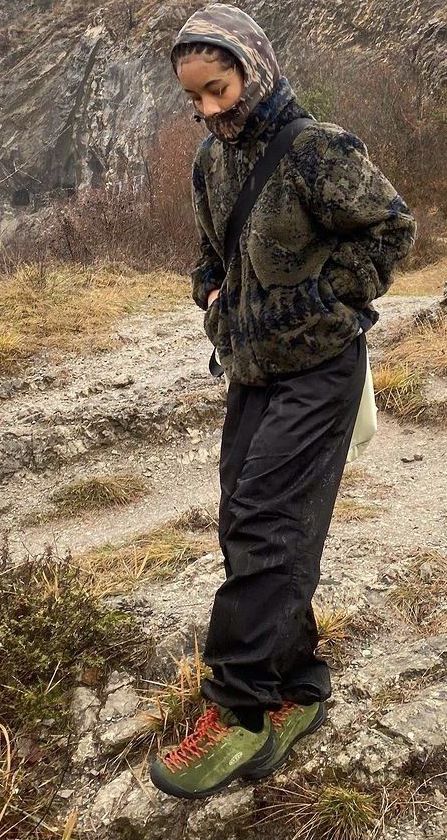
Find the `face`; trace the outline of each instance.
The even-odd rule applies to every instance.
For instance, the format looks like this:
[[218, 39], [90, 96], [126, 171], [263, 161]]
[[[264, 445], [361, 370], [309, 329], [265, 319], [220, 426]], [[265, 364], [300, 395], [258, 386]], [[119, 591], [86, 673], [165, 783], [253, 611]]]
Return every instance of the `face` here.
[[180, 82], [186, 93], [192, 102], [196, 111], [205, 118], [214, 116], [230, 109], [237, 103], [243, 93], [244, 85], [242, 74], [237, 68], [224, 69], [218, 59], [210, 60], [209, 56], [205, 57], [201, 55], [191, 55], [181, 60], [177, 68], [177, 74]]

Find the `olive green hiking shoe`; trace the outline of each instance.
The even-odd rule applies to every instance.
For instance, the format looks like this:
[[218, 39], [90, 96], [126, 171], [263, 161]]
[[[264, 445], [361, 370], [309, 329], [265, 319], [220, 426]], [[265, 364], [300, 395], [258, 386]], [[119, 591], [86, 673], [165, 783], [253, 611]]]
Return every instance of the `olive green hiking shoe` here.
[[274, 772], [284, 764], [296, 742], [306, 736], [316, 731], [325, 721], [327, 716], [325, 703], [317, 702], [308, 706], [300, 705], [286, 700], [280, 709], [269, 713], [275, 737], [275, 750], [264, 762], [248, 772], [244, 771], [243, 777], [248, 780], [257, 780]]
[[164, 755], [159, 755], [151, 767], [150, 778], [155, 786], [166, 793], [175, 796], [189, 799], [204, 798], [222, 789], [232, 781], [248, 772], [253, 771], [271, 756], [276, 745], [269, 713], [265, 711], [263, 729], [257, 733], [245, 729], [230, 709], [213, 704], [197, 721], [193, 733], [185, 738], [177, 747], [171, 749]]

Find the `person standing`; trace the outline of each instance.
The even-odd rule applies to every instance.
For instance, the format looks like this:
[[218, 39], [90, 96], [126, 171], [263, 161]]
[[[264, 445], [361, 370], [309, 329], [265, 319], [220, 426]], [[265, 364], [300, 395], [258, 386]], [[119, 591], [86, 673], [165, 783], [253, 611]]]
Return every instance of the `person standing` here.
[[251, 17], [232, 5], [212, 4], [192, 15], [178, 34], [171, 57], [176, 76], [211, 133], [199, 147], [193, 166], [193, 203], [202, 252], [192, 275], [194, 301], [204, 312], [204, 330], [217, 351], [229, 383], [220, 457], [219, 539], [227, 578], [216, 593], [203, 657], [213, 674], [200, 688], [209, 705], [190, 736], [155, 759], [150, 772], [154, 785], [175, 796], [198, 799], [220, 790], [235, 778], [260, 779], [283, 765], [294, 743], [323, 724], [331, 688], [328, 666], [316, 653], [319, 638], [311, 602], [320, 576], [320, 561], [345, 463], [365, 380], [367, 332], [379, 318], [371, 303], [390, 288], [394, 264], [407, 255], [414, 241], [415, 221], [405, 202], [370, 159], [365, 144], [352, 133], [335, 124], [312, 121], [298, 135], [262, 191], [243, 230], [238, 251], [225, 272], [222, 253], [227, 221], [245, 180], [276, 134], [289, 122], [309, 115], [299, 104], [287, 78], [281, 74], [273, 48], [265, 33]]

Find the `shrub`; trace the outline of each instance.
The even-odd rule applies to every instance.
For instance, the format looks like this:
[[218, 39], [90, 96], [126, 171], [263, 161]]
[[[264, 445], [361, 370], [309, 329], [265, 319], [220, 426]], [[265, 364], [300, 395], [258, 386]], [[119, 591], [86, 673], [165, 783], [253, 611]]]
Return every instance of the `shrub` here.
[[53, 219], [45, 250], [57, 259], [78, 261], [88, 263], [96, 259], [124, 261], [130, 265], [143, 269], [151, 267], [171, 267], [180, 272], [188, 272], [196, 256], [197, 238], [191, 203], [191, 165], [201, 135], [195, 124], [183, 116], [164, 125], [148, 149], [141, 148], [139, 167], [144, 174], [137, 178], [128, 167], [122, 172], [120, 181], [112, 185], [87, 190], [64, 206], [59, 208]]
[[152, 652], [151, 641], [144, 636], [131, 616], [106, 608], [90, 591], [87, 577], [72, 564], [70, 557], [62, 559], [54, 557], [49, 549], [43, 556], [14, 565], [8, 560], [7, 545], [2, 552], [0, 567], [1, 610], [0, 623], [0, 802], [1, 836], [13, 838], [32, 836], [39, 840], [52, 836], [62, 836], [54, 825], [57, 820], [53, 804], [57, 790], [61, 785], [68, 767], [71, 744], [70, 702], [72, 690], [79, 674], [89, 671], [104, 677], [111, 666], [130, 667], [140, 673]]
[[372, 60], [353, 61], [352, 55], [314, 48], [302, 51], [299, 65], [290, 74], [299, 99], [312, 110], [312, 99], [318, 91], [324, 106], [316, 116], [328, 119], [354, 132], [364, 140], [371, 156], [412, 207], [437, 208], [445, 219], [447, 212], [446, 190], [447, 176], [444, 163], [447, 156], [447, 104], [442, 94], [428, 90], [410, 61], [400, 56], [399, 62]]
[[86, 576], [68, 559], [53, 558], [50, 549], [41, 557], [28, 559], [23, 563], [3, 569], [1, 578], [2, 612], [0, 619], [0, 704], [2, 720], [13, 730], [38, 726], [44, 719], [66, 714], [67, 708], [67, 696], [77, 669], [89, 666], [104, 668], [107, 663], [119, 660], [121, 667], [126, 660], [133, 660], [138, 646], [138, 657], [146, 657], [148, 648], [129, 615], [106, 609], [91, 593]]

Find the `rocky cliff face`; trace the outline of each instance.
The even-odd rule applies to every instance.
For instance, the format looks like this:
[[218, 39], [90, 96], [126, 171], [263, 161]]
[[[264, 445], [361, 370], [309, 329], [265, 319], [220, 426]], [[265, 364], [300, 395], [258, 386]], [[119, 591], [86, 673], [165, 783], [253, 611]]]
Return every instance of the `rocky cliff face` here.
[[[135, 179], [143, 175], [142, 148], [161, 122], [182, 107], [169, 62], [169, 48], [175, 33], [190, 13], [203, 4], [202, 0], [188, 0], [179, 4], [171, 3], [109, 1], [101, 6], [93, 0], [15, 0], [0, 0], [0, 137], [0, 203], [4, 211], [0, 232], [5, 232], [18, 208], [33, 209], [53, 195], [70, 193], [77, 188], [122, 179], [129, 170]], [[241, 0], [240, 5], [265, 27], [291, 76], [299, 77], [300, 53], [304, 44], [346, 51], [356, 60], [373, 55], [380, 57], [405, 52], [431, 85], [440, 86], [447, 80], [447, 16], [444, 0], [334, 0], [281, 0]]]

